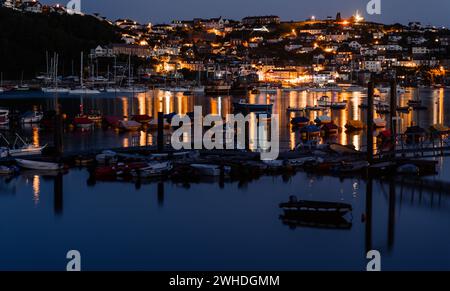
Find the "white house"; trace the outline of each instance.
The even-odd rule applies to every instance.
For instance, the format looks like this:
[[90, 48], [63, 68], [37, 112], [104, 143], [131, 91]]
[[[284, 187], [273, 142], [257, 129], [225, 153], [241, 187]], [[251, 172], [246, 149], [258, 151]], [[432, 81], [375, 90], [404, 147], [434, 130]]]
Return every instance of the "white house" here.
[[362, 46], [359, 42], [355, 41], [352, 41], [349, 43], [349, 47], [355, 50], [360, 50]]
[[413, 47], [412, 50], [412, 54], [427, 54], [429, 53], [429, 49], [426, 47]]
[[375, 60], [367, 60], [363, 62], [363, 69], [364, 69], [371, 72], [381, 72], [382, 70], [382, 65], [381, 61]]

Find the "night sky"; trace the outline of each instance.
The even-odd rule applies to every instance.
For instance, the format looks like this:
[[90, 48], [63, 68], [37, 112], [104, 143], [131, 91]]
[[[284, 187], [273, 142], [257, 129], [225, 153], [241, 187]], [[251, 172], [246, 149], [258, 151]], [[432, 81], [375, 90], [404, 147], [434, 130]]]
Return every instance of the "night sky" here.
[[[348, 16], [358, 10], [362, 13], [366, 13], [366, 6], [369, 0], [88, 0], [87, 0], [81, 0], [83, 12], [90, 13], [97, 12], [113, 20], [123, 17], [131, 18], [144, 23], [148, 22], [157, 23], [168, 23], [174, 19], [191, 19], [195, 17], [208, 18], [221, 16], [238, 20], [248, 15], [263, 15], [274, 14], [280, 16], [284, 20], [302, 20], [314, 15], [321, 19], [330, 16], [335, 16], [338, 11], [342, 12], [343, 17]], [[430, 24], [438, 26], [450, 26], [450, 1], [446, 0], [382, 0], [382, 15], [370, 16], [365, 15], [367, 19], [385, 23], [392, 23], [399, 22], [405, 24], [411, 21], [420, 21], [424, 24]], [[42, 3], [66, 3], [70, 0], [51, 1], [47, 0], [41, 0]]]

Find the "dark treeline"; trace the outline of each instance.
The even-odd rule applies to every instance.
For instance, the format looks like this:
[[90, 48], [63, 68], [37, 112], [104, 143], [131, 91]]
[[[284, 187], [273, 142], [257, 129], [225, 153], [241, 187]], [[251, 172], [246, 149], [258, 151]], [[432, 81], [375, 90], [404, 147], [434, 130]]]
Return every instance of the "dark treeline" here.
[[59, 72], [67, 75], [72, 73], [72, 61], [75, 66], [75, 72], [79, 72], [80, 52], [84, 51], [86, 55], [90, 50], [98, 45], [103, 45], [120, 41], [120, 34], [113, 26], [92, 16], [68, 15], [51, 14], [47, 15], [20, 12], [0, 7], [0, 69], [5, 80], [19, 80], [23, 71], [24, 79], [31, 79], [41, 72], [46, 72], [46, 51], [51, 58], [54, 52], [59, 53]]

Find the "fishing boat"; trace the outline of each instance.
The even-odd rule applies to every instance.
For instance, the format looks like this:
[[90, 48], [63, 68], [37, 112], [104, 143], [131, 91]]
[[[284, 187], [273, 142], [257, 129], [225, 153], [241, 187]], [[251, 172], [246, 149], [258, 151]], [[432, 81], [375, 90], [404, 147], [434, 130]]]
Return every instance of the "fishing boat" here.
[[240, 111], [259, 112], [272, 112], [273, 104], [251, 104], [247, 102], [243, 99], [242, 99], [238, 102], [234, 102], [233, 105], [235, 110]]
[[349, 131], [359, 131], [364, 129], [365, 127], [364, 123], [362, 121], [356, 120], [349, 120], [345, 126], [345, 128]]
[[119, 122], [119, 128], [126, 131], [137, 131], [141, 128], [142, 124], [136, 121], [132, 120], [127, 121], [123, 120], [122, 120], [120, 121]]
[[63, 165], [59, 163], [53, 162], [42, 161], [30, 160], [20, 159], [16, 159], [16, 163], [21, 167], [26, 169], [39, 170], [47, 170], [52, 171], [59, 170], [63, 169]]
[[169, 161], [165, 161], [163, 162], [159, 162], [149, 163], [147, 167], [145, 167], [130, 171], [133, 177], [146, 178], [156, 177], [166, 175], [173, 169], [173, 163]]
[[310, 121], [310, 119], [306, 117], [296, 117], [292, 119], [291, 122], [292, 125], [298, 127], [302, 127], [308, 125]]
[[222, 169], [225, 175], [230, 173], [231, 169], [230, 167], [226, 166], [221, 167], [220, 165], [206, 164], [191, 164], [190, 166], [195, 169], [199, 171], [202, 175], [209, 176], [220, 176], [222, 171]]
[[377, 128], [385, 128], [387, 124], [386, 120], [379, 118], [375, 119], [374, 120], [374, 127]]
[[42, 120], [44, 116], [43, 112], [37, 111], [31, 111], [24, 113], [21, 117], [21, 123], [24, 124], [29, 124], [38, 123]]
[[84, 116], [82, 116], [74, 118], [73, 123], [74, 126], [81, 129], [90, 129], [94, 126], [94, 122], [88, 118]]
[[9, 125], [9, 111], [8, 109], [0, 108], [0, 126], [4, 126]]

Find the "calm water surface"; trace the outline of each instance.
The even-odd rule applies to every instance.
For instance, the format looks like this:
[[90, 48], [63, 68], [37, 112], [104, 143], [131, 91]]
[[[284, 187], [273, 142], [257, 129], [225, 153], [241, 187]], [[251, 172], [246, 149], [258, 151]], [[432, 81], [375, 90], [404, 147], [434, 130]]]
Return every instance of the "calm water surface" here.
[[[89, 174], [86, 169], [73, 169], [61, 177], [47, 177], [35, 172], [24, 172], [14, 178], [0, 178], [0, 270], [64, 270], [67, 262], [65, 256], [68, 250], [75, 249], [81, 251], [83, 270], [333, 270], [364, 270], [367, 262], [365, 258], [366, 249], [376, 249], [382, 253], [382, 268], [386, 270], [450, 270], [450, 200], [448, 194], [410, 186], [406, 183], [373, 180], [371, 189], [365, 180], [359, 178], [345, 179], [312, 176], [301, 172], [291, 177], [267, 177], [245, 184], [227, 182], [222, 188], [217, 180], [183, 186], [168, 182], [141, 184], [110, 182], [98, 182], [94, 185], [88, 185]], [[134, 113], [148, 113], [153, 116], [157, 111], [185, 113], [191, 111], [195, 104], [202, 104], [206, 113], [230, 113], [233, 99], [229, 97], [176, 96], [161, 92], [150, 92], [134, 98], [123, 96], [99, 96], [82, 100], [85, 109], [100, 109], [104, 114], [127, 115]], [[346, 217], [352, 224], [350, 229], [342, 230], [307, 227], [290, 228], [281, 221], [278, 203], [287, 201], [292, 194], [304, 199], [352, 203], [354, 209], [351, 216]], [[65, 147], [70, 150], [115, 146], [153, 144], [153, 133], [123, 134], [97, 129], [91, 132], [68, 132], [65, 137]], [[275, 96], [250, 96], [257, 102], [275, 100], [275, 111], [280, 114], [282, 147], [288, 149], [295, 145], [297, 137], [290, 130], [285, 110], [288, 106], [297, 107], [314, 104], [314, 94], [293, 92]], [[403, 116], [405, 125], [415, 122], [426, 128], [432, 123], [450, 123], [449, 117], [444, 113], [450, 108], [448, 91], [420, 91], [421, 97], [429, 107], [428, 111]], [[0, 107], [15, 104], [22, 110], [29, 110], [33, 105], [44, 109], [52, 107], [52, 98], [40, 94], [0, 96]], [[349, 110], [330, 113], [342, 127], [347, 120], [365, 116], [357, 106], [366, 99], [361, 93], [335, 95], [351, 101]], [[42, 144], [51, 141], [51, 133], [28, 127], [25, 131], [34, 143]], [[79, 97], [62, 97], [61, 101], [65, 112], [76, 114], [81, 101]], [[337, 137], [339, 142], [361, 145], [364, 137], [342, 134]], [[440, 175], [434, 179], [450, 181], [447, 159], [440, 159]], [[372, 225], [367, 224], [367, 206], [373, 210]], [[412, 91], [401, 98], [404, 103], [416, 93]], [[372, 203], [368, 203], [368, 193], [372, 192]]]

